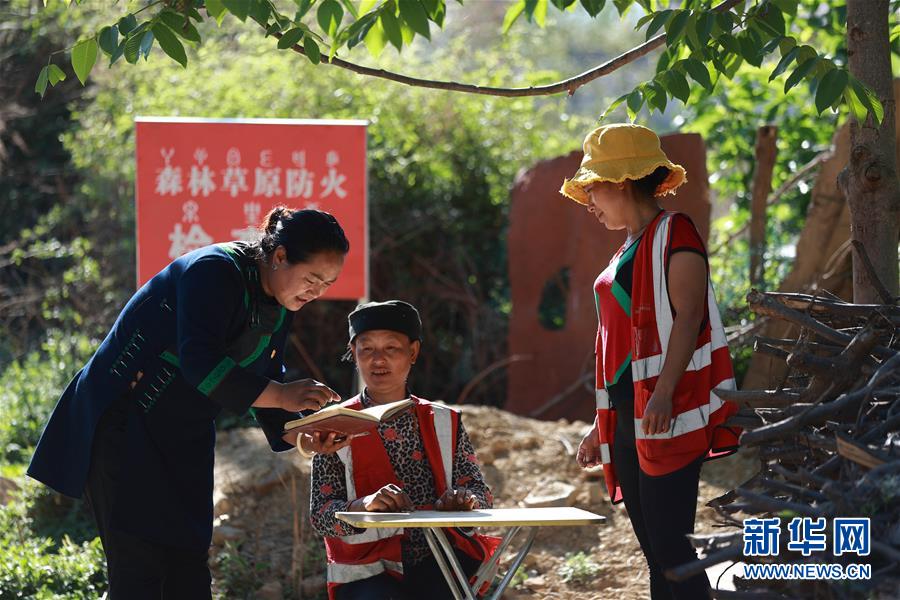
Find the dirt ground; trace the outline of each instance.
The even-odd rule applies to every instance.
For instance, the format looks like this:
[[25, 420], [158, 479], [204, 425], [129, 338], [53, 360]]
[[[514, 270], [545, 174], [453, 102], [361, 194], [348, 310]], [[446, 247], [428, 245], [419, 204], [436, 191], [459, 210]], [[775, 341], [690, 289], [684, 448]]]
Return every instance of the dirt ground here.
[[[532, 490], [575, 485], [575, 506], [606, 516], [606, 524], [594, 527], [542, 528], [524, 565], [505, 597], [512, 599], [649, 599], [647, 570], [623, 506], [610, 506], [600, 475], [583, 473], [574, 462], [574, 451], [589, 424], [581, 422], [531, 420], [489, 407], [463, 406], [464, 422], [477, 451], [486, 478], [495, 493], [495, 507], [519, 507]], [[246, 429], [221, 433], [217, 446], [216, 485], [216, 529], [213, 552], [214, 587], [221, 597], [247, 597], [267, 599], [324, 597], [324, 549], [306, 523], [308, 496], [309, 462], [294, 452], [275, 455], [269, 451], [261, 431]], [[758, 463], [740, 454], [704, 464], [701, 480], [696, 532], [716, 531], [714, 513], [704, 503], [752, 477]]]

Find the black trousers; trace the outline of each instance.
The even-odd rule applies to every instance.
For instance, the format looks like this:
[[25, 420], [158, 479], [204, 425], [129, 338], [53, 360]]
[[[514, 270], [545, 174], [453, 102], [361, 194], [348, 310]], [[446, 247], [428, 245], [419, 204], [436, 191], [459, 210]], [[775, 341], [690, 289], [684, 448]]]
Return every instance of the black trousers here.
[[211, 578], [208, 566], [208, 549], [193, 550], [151, 542], [129, 534], [116, 527], [112, 517], [123, 452], [128, 403], [124, 400], [115, 403], [105, 412], [98, 425], [94, 441], [86, 494], [97, 524], [107, 561], [110, 600], [198, 600], [211, 599]]
[[[411, 566], [404, 561], [404, 578], [402, 582], [385, 573], [376, 576], [342, 585], [337, 589], [336, 600], [421, 600], [425, 597], [429, 600], [453, 600], [453, 596], [437, 563], [432, 556], [419, 563]], [[470, 577], [476, 572], [481, 563], [457, 550], [456, 555], [465, 574]]]
[[662, 574], [666, 570], [693, 561], [698, 557], [686, 536], [694, 531], [700, 472], [703, 460], [702, 456], [682, 469], [663, 476], [650, 476], [642, 472], [639, 466], [636, 449], [617, 430], [613, 451], [613, 461], [622, 491], [626, 509], [649, 568], [652, 600], [700, 600], [710, 598], [711, 592], [707, 576], [702, 573], [681, 582], [670, 581]]

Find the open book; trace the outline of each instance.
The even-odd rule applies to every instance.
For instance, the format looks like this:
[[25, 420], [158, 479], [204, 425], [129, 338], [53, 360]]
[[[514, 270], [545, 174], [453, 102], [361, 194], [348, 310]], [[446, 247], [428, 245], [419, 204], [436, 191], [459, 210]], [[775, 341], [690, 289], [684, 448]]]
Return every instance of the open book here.
[[410, 398], [395, 402], [358, 410], [350, 409], [340, 405], [334, 405], [326, 407], [308, 416], [286, 423], [284, 427], [285, 431], [291, 431], [297, 429], [302, 433], [322, 432], [326, 433], [335, 432], [343, 436], [351, 436], [368, 432], [374, 429], [378, 423], [388, 421], [415, 404]]

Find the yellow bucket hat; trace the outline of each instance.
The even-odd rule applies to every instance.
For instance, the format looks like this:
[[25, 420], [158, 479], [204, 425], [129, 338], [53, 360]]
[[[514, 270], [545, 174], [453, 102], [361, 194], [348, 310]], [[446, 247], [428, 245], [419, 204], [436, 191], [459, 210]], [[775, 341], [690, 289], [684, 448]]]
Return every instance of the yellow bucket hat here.
[[657, 187], [654, 196], [660, 196], [671, 193], [686, 181], [686, 171], [682, 166], [672, 163], [661, 149], [659, 137], [651, 130], [642, 126], [631, 124], [611, 124], [597, 128], [588, 134], [583, 143], [584, 156], [579, 169], [571, 179], [565, 179], [559, 193], [581, 204], [587, 205], [589, 200], [584, 188], [593, 182], [602, 181], [620, 183], [626, 180], [637, 180], [651, 174], [660, 166], [666, 166], [670, 172], [666, 179]]

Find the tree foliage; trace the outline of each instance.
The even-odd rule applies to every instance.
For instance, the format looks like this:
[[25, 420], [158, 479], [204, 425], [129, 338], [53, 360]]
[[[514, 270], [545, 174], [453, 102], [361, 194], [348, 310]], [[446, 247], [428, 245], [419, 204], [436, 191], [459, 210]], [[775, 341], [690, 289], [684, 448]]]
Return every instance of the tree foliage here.
[[[879, 98], [848, 73], [844, 62], [804, 41], [802, 32], [809, 30], [824, 8], [817, 2], [799, 3], [795, 0], [725, 0], [716, 6], [709, 0], [688, 0], [677, 8], [662, 8], [656, 0], [613, 0], [613, 4], [623, 18], [632, 8], [646, 12], [636, 23], [636, 29], [644, 31], [648, 41], [658, 34], [665, 47], [657, 74], [615, 100], [603, 115], [623, 102], [632, 120], [641, 108], [663, 112], [673, 98], [685, 103], [696, 86], [710, 94], [720, 78], [731, 79], [744, 63], [758, 67], [770, 56], [779, 57], [768, 78], [783, 80], [785, 93], [804, 81], [816, 88], [815, 105], [818, 114], [845, 104], [861, 123], [869, 114], [878, 123], [884, 116]], [[210, 19], [221, 26], [228, 17], [257, 24], [259, 35], [276, 38], [274, 48], [302, 52], [312, 63], [333, 63], [362, 45], [377, 59], [388, 44], [400, 51], [419, 36], [431, 39], [432, 28], [441, 29], [447, 14], [446, 0], [298, 0], [276, 4], [271, 0], [153, 0], [77, 41], [70, 49], [71, 68], [83, 83], [102, 52], [112, 64], [123, 58], [133, 64], [157, 47], [177, 63], [187, 67], [186, 46], [203, 43], [198, 25]], [[544, 27], [549, 6], [562, 11], [581, 9], [594, 18], [605, 8], [607, 0], [516, 0], [508, 9], [502, 28], [507, 32], [520, 17]], [[64, 73], [50, 61], [38, 75], [36, 91], [43, 96], [48, 86], [63, 80]], [[826, 14], [841, 13], [824, 5]]]

